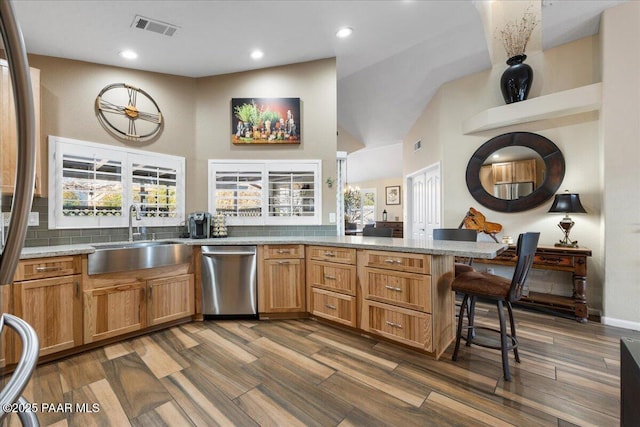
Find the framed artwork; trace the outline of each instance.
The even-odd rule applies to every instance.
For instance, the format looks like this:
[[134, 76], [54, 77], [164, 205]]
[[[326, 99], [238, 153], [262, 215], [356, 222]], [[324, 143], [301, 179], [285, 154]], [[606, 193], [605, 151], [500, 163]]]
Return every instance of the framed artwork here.
[[401, 201], [401, 195], [400, 191], [401, 187], [399, 186], [388, 186], [390, 187], [385, 187], [386, 199], [385, 204], [388, 205], [400, 205]]
[[249, 144], [301, 144], [300, 98], [231, 98], [231, 142], [236, 145]]

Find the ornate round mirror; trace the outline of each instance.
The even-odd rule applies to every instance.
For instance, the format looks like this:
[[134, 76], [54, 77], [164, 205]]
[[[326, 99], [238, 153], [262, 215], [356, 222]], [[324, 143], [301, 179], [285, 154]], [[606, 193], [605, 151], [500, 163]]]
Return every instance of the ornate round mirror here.
[[466, 184], [473, 198], [485, 207], [501, 212], [519, 212], [534, 208], [545, 202], [554, 195], [560, 186], [564, 177], [565, 169], [564, 157], [558, 147], [550, 140], [540, 135], [527, 132], [512, 132], [492, 138], [480, 147], [469, 161], [466, 172]]

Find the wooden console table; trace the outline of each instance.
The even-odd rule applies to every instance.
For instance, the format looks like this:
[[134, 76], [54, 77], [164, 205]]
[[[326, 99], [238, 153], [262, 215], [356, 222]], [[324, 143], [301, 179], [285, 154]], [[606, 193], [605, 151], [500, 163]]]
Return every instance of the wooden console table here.
[[[549, 246], [538, 246], [532, 268], [571, 272], [573, 279], [573, 295], [569, 297], [555, 295], [536, 292], [530, 292], [527, 297], [523, 297], [518, 303], [521, 304], [548, 308], [573, 314], [578, 321], [586, 323], [588, 316], [588, 310], [586, 296], [587, 274], [587, 257], [591, 256], [591, 250], [586, 248], [568, 248]], [[515, 266], [517, 258], [515, 246], [511, 246], [494, 259], [482, 259], [477, 262], [484, 264]]]

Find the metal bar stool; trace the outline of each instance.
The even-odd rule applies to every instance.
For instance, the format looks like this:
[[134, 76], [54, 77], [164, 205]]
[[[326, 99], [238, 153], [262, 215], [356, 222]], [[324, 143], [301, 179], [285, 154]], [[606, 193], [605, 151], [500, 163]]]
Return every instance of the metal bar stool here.
[[[504, 377], [505, 381], [511, 381], [508, 359], [508, 351], [513, 349], [516, 362], [519, 363], [518, 344], [511, 303], [520, 299], [522, 295], [522, 289], [533, 262], [540, 233], [524, 233], [519, 236], [517, 244], [517, 254], [518, 260], [511, 280], [493, 274], [475, 271], [463, 273], [455, 277], [452, 283], [452, 290], [464, 294], [458, 318], [455, 349], [451, 360], [457, 360], [462, 332], [465, 309], [470, 302], [472, 308], [467, 315], [468, 321], [466, 340], [466, 347], [472, 344], [501, 350]], [[496, 302], [501, 330], [474, 326], [474, 316], [475, 302], [477, 298], [488, 299]], [[475, 329], [485, 329], [500, 333], [500, 347], [476, 340]], [[507, 305], [511, 334], [507, 334], [504, 312], [504, 305]]]

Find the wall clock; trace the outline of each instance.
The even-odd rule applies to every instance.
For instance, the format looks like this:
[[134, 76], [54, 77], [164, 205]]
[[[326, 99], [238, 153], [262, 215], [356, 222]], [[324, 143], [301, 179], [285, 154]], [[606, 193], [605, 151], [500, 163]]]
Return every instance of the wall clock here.
[[156, 102], [148, 93], [141, 89], [124, 83], [116, 83], [103, 87], [96, 99], [96, 107], [98, 118], [106, 129], [117, 137], [135, 140], [143, 140], [153, 138], [162, 128], [163, 120], [162, 114]]

